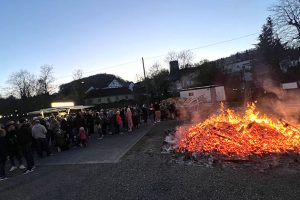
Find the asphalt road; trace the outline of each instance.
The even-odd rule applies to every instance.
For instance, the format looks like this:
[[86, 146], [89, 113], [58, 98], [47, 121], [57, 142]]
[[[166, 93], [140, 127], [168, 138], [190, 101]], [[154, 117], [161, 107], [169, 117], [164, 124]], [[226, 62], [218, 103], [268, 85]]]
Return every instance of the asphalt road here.
[[115, 163], [49, 165], [39, 166], [33, 173], [26, 175], [19, 175], [0, 183], [0, 200], [11, 200], [18, 199], [23, 200], [36, 199], [40, 200], [81, 199], [89, 200], [98, 199], [203, 199], [299, 199], [300, 195], [300, 172], [286, 169], [280, 169], [272, 170], [262, 173], [250, 168], [244, 169], [238, 169], [215, 167], [210, 168], [172, 162], [172, 156], [168, 154], [161, 154], [161, 146], [163, 138], [163, 129], [173, 127], [177, 124], [173, 121], [168, 121], [154, 125], [151, 129], [127, 154], [123, 156], [119, 162]]

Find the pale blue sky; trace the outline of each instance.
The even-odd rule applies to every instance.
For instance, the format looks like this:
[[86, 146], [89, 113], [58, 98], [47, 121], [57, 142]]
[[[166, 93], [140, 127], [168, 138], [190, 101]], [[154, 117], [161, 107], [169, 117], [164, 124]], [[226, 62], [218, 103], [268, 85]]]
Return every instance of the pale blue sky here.
[[[41, 65], [46, 64], [52, 64], [55, 70], [56, 82], [58, 84], [71, 80], [72, 70], [77, 69], [82, 69], [86, 76], [97, 73], [114, 73], [132, 81], [136, 81], [136, 74], [142, 75], [141, 57], [151, 57], [164, 54], [172, 50], [177, 51], [196, 47], [259, 32], [269, 14], [268, 9], [276, 0], [126, 0], [17, 0], [0, 0], [0, 95], [10, 73], [24, 69], [37, 74]], [[245, 49], [252, 48], [257, 41], [257, 35], [250, 37], [194, 51], [195, 55], [195, 62], [206, 58], [211, 60], [226, 56]], [[152, 59], [145, 59], [146, 68], [150, 67], [154, 62], [159, 61], [167, 67], [166, 63], [162, 63], [163, 57]], [[107, 67], [134, 60], [138, 62], [109, 69]]]

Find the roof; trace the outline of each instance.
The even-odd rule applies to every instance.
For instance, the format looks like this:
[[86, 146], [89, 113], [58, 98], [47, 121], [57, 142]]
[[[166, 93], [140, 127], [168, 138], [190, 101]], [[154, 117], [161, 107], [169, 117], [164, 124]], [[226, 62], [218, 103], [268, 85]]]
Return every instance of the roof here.
[[87, 94], [86, 99], [89, 98], [106, 97], [110, 96], [123, 95], [129, 95], [134, 93], [126, 87], [122, 87], [120, 88], [114, 88], [100, 89], [96, 89], [91, 91]]
[[206, 89], [210, 88], [221, 87], [217, 85], [210, 85], [208, 86], [196, 87], [179, 90], [182, 91], [196, 90], [199, 89]]

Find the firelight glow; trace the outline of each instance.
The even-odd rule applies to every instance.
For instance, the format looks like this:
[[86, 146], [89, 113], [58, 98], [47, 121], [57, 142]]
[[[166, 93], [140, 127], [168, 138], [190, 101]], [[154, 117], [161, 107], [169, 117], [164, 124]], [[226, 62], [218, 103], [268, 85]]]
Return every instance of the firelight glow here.
[[240, 115], [230, 109], [225, 109], [222, 105], [220, 114], [212, 116], [200, 123], [194, 125], [186, 131], [182, 130], [177, 133], [180, 139], [177, 145], [177, 151], [182, 152], [186, 151], [199, 153], [205, 155], [218, 155], [231, 158], [242, 159], [253, 155], [260, 156], [271, 154], [280, 154], [292, 152], [295, 153], [300, 154], [300, 125], [293, 125], [278, 119], [273, 119], [265, 115], [260, 114], [256, 109], [255, 104], [248, 104], [246, 111]]

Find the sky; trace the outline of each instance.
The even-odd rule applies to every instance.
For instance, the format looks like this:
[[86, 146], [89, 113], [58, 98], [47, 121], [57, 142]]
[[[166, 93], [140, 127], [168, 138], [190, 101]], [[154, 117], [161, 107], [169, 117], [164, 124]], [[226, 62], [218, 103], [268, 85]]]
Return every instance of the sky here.
[[[163, 61], [166, 54], [171, 51], [178, 51], [202, 47], [193, 51], [195, 57], [193, 61], [198, 62], [204, 59], [212, 60], [227, 56], [253, 47], [257, 42], [257, 38], [262, 26], [265, 22], [267, 17], [271, 14], [267, 9], [277, 0], [128, 0], [25, 0], [0, 0], [0, 95], [4, 95], [7, 87], [7, 80], [10, 74], [25, 69], [30, 72], [39, 75], [40, 66], [46, 64], [53, 65], [56, 85], [71, 81], [73, 71], [77, 69], [83, 70], [85, 76], [101, 73], [113, 73], [127, 80], [134, 81], [143, 74], [141, 57], [145, 58], [146, 71], [156, 62], [167, 68], [168, 64]], [[203, 48], [203, 46], [244, 36], [254, 34], [250, 36], [224, 43]]]

